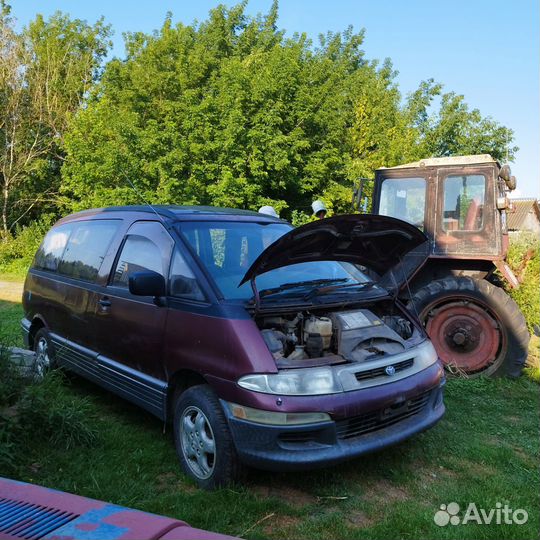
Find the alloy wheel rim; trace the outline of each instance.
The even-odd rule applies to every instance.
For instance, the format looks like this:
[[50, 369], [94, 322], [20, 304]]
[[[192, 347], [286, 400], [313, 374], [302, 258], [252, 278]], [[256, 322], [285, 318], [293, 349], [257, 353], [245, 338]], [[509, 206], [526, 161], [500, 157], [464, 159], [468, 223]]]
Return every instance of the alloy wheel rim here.
[[43, 375], [46, 370], [50, 368], [50, 361], [48, 344], [47, 340], [42, 336], [37, 343], [36, 352], [36, 370], [39, 375]]
[[197, 407], [191, 406], [186, 408], [182, 414], [180, 421], [180, 431], [181, 445], [184, 458], [190, 469], [195, 476], [200, 479], [206, 479], [210, 477], [214, 471], [216, 452], [214, 435], [210, 424], [205, 414]]

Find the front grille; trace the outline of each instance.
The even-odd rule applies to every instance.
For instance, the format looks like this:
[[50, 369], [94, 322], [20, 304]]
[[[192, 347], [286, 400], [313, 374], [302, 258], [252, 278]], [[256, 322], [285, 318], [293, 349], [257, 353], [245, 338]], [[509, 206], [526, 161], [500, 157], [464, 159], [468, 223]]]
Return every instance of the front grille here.
[[75, 514], [35, 504], [27, 503], [4, 498], [0, 498], [0, 537], [5, 538], [20, 538], [30, 540], [37, 540], [47, 535], [80, 516]]
[[[382, 376], [389, 377], [385, 370], [390, 366], [384, 366], [364, 371], [360, 371], [354, 374], [358, 382], [363, 380], [370, 379]], [[412, 358], [390, 365], [395, 369], [394, 373], [398, 372], [413, 366], [414, 362], [413, 358]]]
[[420, 413], [425, 409], [429, 401], [431, 391], [428, 391], [401, 403], [375, 411], [346, 419], [336, 421], [337, 439], [348, 439], [379, 430], [396, 424], [404, 420]]

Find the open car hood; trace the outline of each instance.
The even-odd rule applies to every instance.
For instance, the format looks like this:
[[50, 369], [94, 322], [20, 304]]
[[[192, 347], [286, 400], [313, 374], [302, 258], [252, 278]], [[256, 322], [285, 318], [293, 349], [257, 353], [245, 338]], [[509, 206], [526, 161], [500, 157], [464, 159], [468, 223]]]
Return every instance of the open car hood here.
[[350, 214], [337, 216], [316, 221], [291, 230], [265, 249], [253, 263], [244, 276], [240, 285], [255, 278], [259, 275], [274, 269], [303, 262], [328, 261], [346, 262], [363, 266], [379, 275], [378, 283], [390, 291], [399, 289], [404, 283], [425, 261], [429, 252], [428, 237], [413, 225], [392, 217], [368, 214]]

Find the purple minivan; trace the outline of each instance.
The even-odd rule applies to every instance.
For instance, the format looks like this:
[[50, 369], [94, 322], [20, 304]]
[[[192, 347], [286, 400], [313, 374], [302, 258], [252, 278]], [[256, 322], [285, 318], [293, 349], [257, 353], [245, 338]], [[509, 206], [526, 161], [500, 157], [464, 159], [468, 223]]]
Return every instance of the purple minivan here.
[[282, 220], [254, 212], [206, 207], [158, 206], [132, 206], [89, 210], [63, 218], [49, 231], [35, 257], [25, 283], [23, 301], [25, 316], [22, 322], [27, 346], [35, 350], [40, 369], [58, 366], [71, 370], [146, 409], [164, 421], [172, 422], [177, 453], [184, 471], [206, 489], [225, 485], [237, 479], [244, 465], [278, 471], [308, 469], [333, 464], [398, 442], [435, 424], [443, 416], [443, 368], [424, 330], [398, 299], [398, 293], [424, 262], [428, 251], [427, 237], [414, 226], [389, 216], [345, 215], [324, 219], [296, 228]]

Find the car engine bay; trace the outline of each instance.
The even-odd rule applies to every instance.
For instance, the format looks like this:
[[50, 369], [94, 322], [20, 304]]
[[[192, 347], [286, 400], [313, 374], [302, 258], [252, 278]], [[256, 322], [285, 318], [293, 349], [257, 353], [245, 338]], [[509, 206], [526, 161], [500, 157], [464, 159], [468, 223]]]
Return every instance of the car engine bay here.
[[311, 311], [300, 311], [294, 314], [261, 316], [256, 320], [263, 338], [275, 361], [278, 368], [308, 367], [312, 366], [362, 362], [384, 356], [398, 354], [417, 344], [420, 337], [420, 331], [406, 316], [397, 314], [382, 314], [391, 311], [378, 306], [370, 306], [371, 310], [365, 308], [317, 312]]

